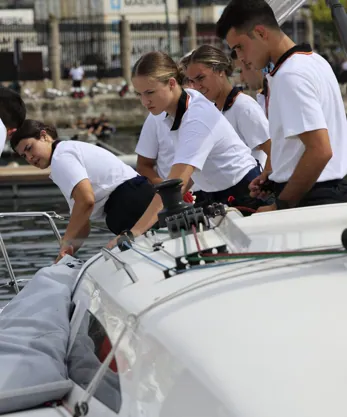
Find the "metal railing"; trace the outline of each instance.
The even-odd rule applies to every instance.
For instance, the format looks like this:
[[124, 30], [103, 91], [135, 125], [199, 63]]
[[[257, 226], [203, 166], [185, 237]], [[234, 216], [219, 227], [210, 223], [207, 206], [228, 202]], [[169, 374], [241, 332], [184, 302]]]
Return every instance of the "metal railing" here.
[[105, 260], [112, 258], [117, 266], [123, 268], [126, 272], [133, 283], [135, 283], [139, 281], [139, 280], [136, 274], [133, 270], [130, 265], [125, 262], [114, 253], [110, 252], [112, 251], [106, 248], [102, 248], [101, 251], [104, 256]]
[[[61, 236], [55, 223], [53, 218], [61, 220], [65, 219], [54, 212], [6, 212], [4, 213], [0, 213], [0, 218], [17, 217], [42, 217], [47, 219], [58, 242], [60, 242]], [[10, 281], [9, 285], [13, 286], [16, 293], [18, 294], [19, 292], [18, 282], [17, 282], [7, 250], [1, 234], [0, 232], [0, 247], [7, 269], [9, 273]]]

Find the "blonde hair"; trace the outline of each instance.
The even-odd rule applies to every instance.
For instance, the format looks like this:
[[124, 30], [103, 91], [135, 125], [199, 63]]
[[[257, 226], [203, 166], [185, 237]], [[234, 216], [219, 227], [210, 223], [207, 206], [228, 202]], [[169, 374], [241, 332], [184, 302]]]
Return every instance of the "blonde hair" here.
[[178, 66], [170, 56], [163, 52], [155, 51], [157, 52], [150, 52], [142, 56], [135, 64], [132, 71], [132, 78], [139, 76], [147, 76], [165, 84], [172, 78], [176, 79], [179, 85], [182, 85], [184, 74], [181, 68], [178, 67]]
[[185, 73], [186, 72], [188, 63], [189, 63], [191, 52], [189, 52], [189, 53], [183, 56], [178, 62], [178, 69], [180, 73], [180, 75], [182, 79], [182, 84], [181, 84], [184, 88], [189, 87], [189, 80]]
[[184, 70], [186, 70], [189, 63], [191, 59], [191, 56], [194, 51], [194, 50], [185, 55], [179, 60], [178, 65], [180, 67]]
[[211, 68], [215, 71], [224, 71], [227, 76], [231, 76], [234, 69], [233, 60], [226, 55], [222, 50], [216, 47], [209, 45], [204, 44], [200, 46], [189, 55], [189, 59], [185, 66], [187, 66], [192, 63], [199, 63]]

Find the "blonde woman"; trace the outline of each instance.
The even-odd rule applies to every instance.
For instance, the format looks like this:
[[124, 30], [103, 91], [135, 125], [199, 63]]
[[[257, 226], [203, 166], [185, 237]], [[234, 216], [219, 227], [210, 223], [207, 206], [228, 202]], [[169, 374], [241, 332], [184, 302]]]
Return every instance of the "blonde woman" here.
[[[239, 137], [231, 125], [217, 108], [209, 101], [195, 90], [182, 88], [183, 75], [174, 61], [167, 54], [160, 52], [151, 52], [141, 57], [133, 67], [132, 80], [135, 91], [142, 103], [156, 119], [159, 131], [163, 139], [170, 141], [174, 144], [175, 153], [168, 178], [179, 178], [183, 181], [182, 194], [186, 192], [190, 185], [190, 178], [204, 192], [210, 201], [227, 203], [230, 196], [234, 197], [241, 205], [257, 209], [263, 203], [259, 200], [250, 198], [248, 186], [252, 179], [260, 173], [260, 169], [250, 150]], [[158, 213], [162, 208], [162, 200], [156, 195], [145, 213], [130, 231], [135, 237], [145, 232], [156, 223]], [[109, 243], [109, 247], [115, 246], [117, 238]]]

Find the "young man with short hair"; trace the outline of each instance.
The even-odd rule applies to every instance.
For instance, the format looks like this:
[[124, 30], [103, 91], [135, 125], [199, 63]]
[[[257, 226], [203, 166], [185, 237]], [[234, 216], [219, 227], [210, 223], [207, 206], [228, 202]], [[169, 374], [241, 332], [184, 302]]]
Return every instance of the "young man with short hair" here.
[[0, 87], [0, 157], [2, 153], [5, 145], [6, 139], [12, 135], [23, 123], [25, 119], [26, 115], [26, 107], [22, 99], [19, 94], [8, 88]]
[[347, 202], [347, 182], [343, 179], [347, 172], [347, 126], [345, 110], [338, 82], [328, 62], [312, 51], [308, 44], [297, 45], [281, 31], [272, 9], [265, 0], [232, 0], [225, 9], [217, 24], [217, 35], [226, 40], [231, 48], [235, 50], [239, 59], [257, 69], [265, 68], [270, 62], [274, 63], [274, 68], [267, 77], [269, 85], [269, 111], [270, 136], [272, 140], [271, 158], [272, 162], [272, 173], [264, 172], [249, 185], [253, 196], [261, 194], [262, 185], [268, 178], [272, 181], [277, 201], [270, 206], [260, 207], [258, 211], [268, 211], [294, 207]]

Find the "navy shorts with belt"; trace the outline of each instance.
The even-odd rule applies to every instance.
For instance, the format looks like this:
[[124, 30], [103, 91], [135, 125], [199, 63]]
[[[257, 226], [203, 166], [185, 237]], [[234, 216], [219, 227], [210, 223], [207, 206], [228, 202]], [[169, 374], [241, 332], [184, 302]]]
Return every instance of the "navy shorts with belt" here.
[[240, 182], [235, 185], [228, 188], [224, 190], [215, 192], [207, 192], [201, 191], [197, 192], [196, 206], [200, 206], [204, 207], [215, 202], [219, 203], [228, 204], [230, 196], [234, 199], [232, 203], [233, 206], [241, 206], [256, 210], [261, 206], [268, 205], [264, 201], [254, 198], [250, 197], [249, 192], [250, 194], [249, 186], [250, 182], [261, 174], [260, 166], [258, 165], [250, 170]]
[[152, 185], [148, 181], [146, 177], [138, 176], [126, 181], [115, 189], [110, 195], [104, 207], [104, 211], [106, 215], [106, 224], [110, 231], [117, 235], [123, 231], [131, 229], [141, 217], [144, 213], [154, 197], [155, 191]]
[[[297, 207], [301, 207], [319, 205], [332, 204], [343, 203], [347, 202], [347, 179], [339, 179], [335, 180], [321, 182], [317, 182], [306, 195], [302, 198]], [[273, 190], [277, 198], [288, 183], [279, 183], [273, 182]]]

